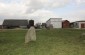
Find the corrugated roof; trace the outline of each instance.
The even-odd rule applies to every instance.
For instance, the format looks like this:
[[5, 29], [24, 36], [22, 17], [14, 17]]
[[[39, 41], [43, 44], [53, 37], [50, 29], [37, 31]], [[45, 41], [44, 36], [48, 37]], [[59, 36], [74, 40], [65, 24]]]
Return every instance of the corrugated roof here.
[[28, 20], [24, 20], [14, 19], [5, 19], [3, 23], [3, 25], [14, 26], [27, 26], [28, 24]]
[[51, 18], [46, 21], [46, 22], [52, 19], [63, 19], [61, 18]]

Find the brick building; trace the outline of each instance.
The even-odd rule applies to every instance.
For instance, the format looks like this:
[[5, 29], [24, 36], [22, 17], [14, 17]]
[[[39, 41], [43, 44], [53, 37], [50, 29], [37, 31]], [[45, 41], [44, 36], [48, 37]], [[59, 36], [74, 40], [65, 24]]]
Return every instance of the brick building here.
[[62, 23], [62, 28], [69, 28], [70, 26], [70, 22], [67, 20], [63, 20]]

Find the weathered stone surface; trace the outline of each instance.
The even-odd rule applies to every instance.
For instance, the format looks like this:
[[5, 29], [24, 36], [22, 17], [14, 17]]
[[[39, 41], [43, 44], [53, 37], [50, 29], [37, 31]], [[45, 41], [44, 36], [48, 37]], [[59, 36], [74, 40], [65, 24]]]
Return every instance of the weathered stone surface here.
[[32, 41], [36, 41], [36, 35], [35, 28], [34, 27], [30, 27], [29, 31], [30, 35], [30, 40]]
[[28, 30], [25, 37], [25, 43], [26, 43], [30, 42], [30, 35], [29, 30]]
[[29, 43], [31, 41], [36, 41], [36, 35], [35, 28], [33, 26], [31, 27], [30, 28], [27, 32], [26, 36], [25, 37], [25, 43]]

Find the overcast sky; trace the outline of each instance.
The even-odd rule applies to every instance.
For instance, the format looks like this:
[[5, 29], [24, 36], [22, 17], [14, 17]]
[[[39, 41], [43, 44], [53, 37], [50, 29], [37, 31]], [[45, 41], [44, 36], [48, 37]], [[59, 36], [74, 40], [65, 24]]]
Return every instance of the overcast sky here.
[[81, 20], [85, 20], [85, 0], [0, 0], [0, 25], [2, 23], [4, 19], [34, 19], [36, 23], [37, 22], [44, 22], [50, 18], [63, 18], [64, 21], [66, 19], [72, 22], [73, 21]]

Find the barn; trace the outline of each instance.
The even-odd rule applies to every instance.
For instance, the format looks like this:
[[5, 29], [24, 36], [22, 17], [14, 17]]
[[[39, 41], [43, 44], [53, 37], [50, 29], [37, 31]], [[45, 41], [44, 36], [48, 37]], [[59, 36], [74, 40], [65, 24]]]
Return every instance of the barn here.
[[77, 28], [81, 29], [85, 28], [85, 21], [75, 21], [77, 22], [72, 22], [71, 25], [72, 28]]
[[46, 23], [47, 27], [52, 26], [54, 27], [52, 28], [62, 28], [62, 18], [50, 18], [50, 19], [46, 21]]
[[8, 29], [19, 28], [27, 28], [28, 22], [28, 20], [16, 19], [5, 19], [3, 22], [3, 28], [6, 29], [4, 28]]
[[70, 26], [70, 22], [67, 20], [63, 20], [62, 23], [62, 28], [69, 28]]

